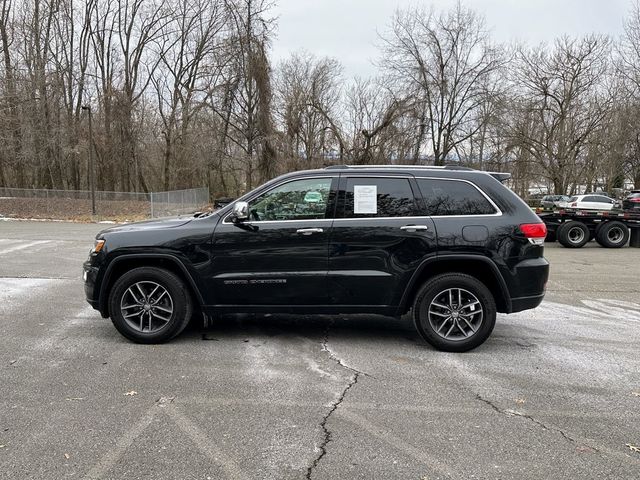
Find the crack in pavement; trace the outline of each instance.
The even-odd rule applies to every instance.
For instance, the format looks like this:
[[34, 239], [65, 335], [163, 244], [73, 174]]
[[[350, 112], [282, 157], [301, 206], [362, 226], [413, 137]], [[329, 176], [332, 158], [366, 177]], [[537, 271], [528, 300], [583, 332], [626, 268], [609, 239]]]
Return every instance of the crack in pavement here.
[[375, 378], [370, 375], [364, 372], [356, 369], [347, 365], [338, 357], [335, 354], [328, 346], [328, 339], [330, 330], [336, 321], [332, 318], [325, 331], [325, 334], [322, 342], [322, 346], [321, 350], [329, 355], [329, 358], [345, 369], [349, 370], [355, 374]]
[[334, 323], [333, 319], [327, 326], [322, 344], [322, 351], [328, 353], [330, 359], [342, 367], [354, 373], [350, 378], [348, 383], [337, 399], [331, 403], [329, 410], [320, 423], [324, 435], [321, 443], [317, 448], [319, 453], [307, 470], [305, 478], [310, 480], [313, 472], [327, 453], [327, 446], [332, 440], [332, 433], [327, 427], [327, 422], [331, 416], [343, 402], [348, 392], [358, 381], [360, 375], [369, 376], [369, 375], [345, 364], [334, 353], [328, 346], [328, 342], [329, 332]]
[[[572, 443], [577, 444], [578, 442], [561, 429], [553, 427], [548, 426], [542, 422], [536, 419], [530, 415], [526, 414], [510, 409], [502, 410], [491, 401], [483, 397], [479, 394], [476, 394], [476, 399], [490, 406], [494, 410], [499, 413], [508, 416], [512, 416], [525, 418], [544, 429], [545, 430], [554, 432], [558, 433], [566, 440]], [[599, 451], [595, 447], [594, 450]]]

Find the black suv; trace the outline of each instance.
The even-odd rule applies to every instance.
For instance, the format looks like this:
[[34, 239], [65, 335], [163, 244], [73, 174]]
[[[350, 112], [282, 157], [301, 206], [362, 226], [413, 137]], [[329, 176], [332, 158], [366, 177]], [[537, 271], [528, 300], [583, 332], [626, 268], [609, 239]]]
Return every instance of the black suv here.
[[182, 332], [194, 312], [210, 314], [235, 312], [342, 313], [375, 313], [397, 317], [411, 310], [416, 328], [429, 344], [446, 351], [466, 351], [483, 343], [493, 330], [497, 312], [509, 313], [537, 307], [544, 296], [549, 266], [542, 253], [546, 227], [524, 202], [501, 183], [509, 175], [446, 167], [388, 166], [333, 166], [325, 169], [295, 172], [272, 180], [216, 212], [119, 226], [102, 231], [96, 238], [96, 244], [84, 266], [85, 290], [88, 302], [105, 317], [110, 317], [120, 333], [134, 342], [153, 343], [167, 341]]

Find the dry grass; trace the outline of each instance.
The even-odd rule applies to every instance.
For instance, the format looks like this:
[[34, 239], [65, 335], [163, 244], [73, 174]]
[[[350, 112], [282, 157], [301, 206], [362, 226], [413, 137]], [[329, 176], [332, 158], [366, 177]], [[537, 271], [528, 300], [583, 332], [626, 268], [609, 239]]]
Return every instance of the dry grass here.
[[150, 206], [148, 202], [132, 201], [101, 201], [96, 204], [97, 215], [92, 215], [90, 200], [82, 199], [53, 199], [31, 198], [0, 198], [0, 216], [11, 218], [34, 219], [52, 219], [82, 222], [113, 221], [119, 222], [144, 220], [150, 218]]

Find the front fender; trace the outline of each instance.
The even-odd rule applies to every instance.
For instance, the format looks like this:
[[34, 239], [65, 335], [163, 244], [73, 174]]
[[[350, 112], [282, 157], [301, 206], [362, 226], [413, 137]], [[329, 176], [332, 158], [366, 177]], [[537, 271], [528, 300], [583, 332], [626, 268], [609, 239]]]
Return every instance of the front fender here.
[[177, 270], [182, 278], [187, 282], [200, 306], [204, 305], [204, 300], [191, 272], [183, 260], [174, 254], [166, 253], [125, 253], [117, 256], [109, 262], [104, 275], [100, 283], [98, 303], [100, 312], [103, 317], [108, 317], [108, 298], [109, 288], [113, 282], [112, 281], [113, 274], [120, 269], [121, 266], [128, 263], [133, 268], [144, 265], [149, 266], [156, 266], [168, 263], [173, 269]]

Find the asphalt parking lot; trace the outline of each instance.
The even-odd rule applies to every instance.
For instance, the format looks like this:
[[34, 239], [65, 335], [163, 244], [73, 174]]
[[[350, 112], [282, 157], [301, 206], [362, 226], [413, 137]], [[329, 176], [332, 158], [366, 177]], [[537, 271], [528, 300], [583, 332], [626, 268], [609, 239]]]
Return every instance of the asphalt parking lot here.
[[256, 479], [447, 478], [513, 479], [592, 478], [638, 479], [640, 467], [640, 249], [607, 250], [594, 245], [574, 251], [549, 243], [545, 252], [553, 267], [545, 301], [537, 310], [499, 317], [493, 335], [482, 347], [465, 354], [441, 353], [428, 346], [414, 332], [410, 321], [368, 316], [341, 317], [243, 316], [226, 318], [206, 331], [196, 324], [174, 342], [158, 346], [132, 345], [85, 303], [80, 270], [95, 235], [104, 225], [42, 222], [0, 221], [0, 478]]

